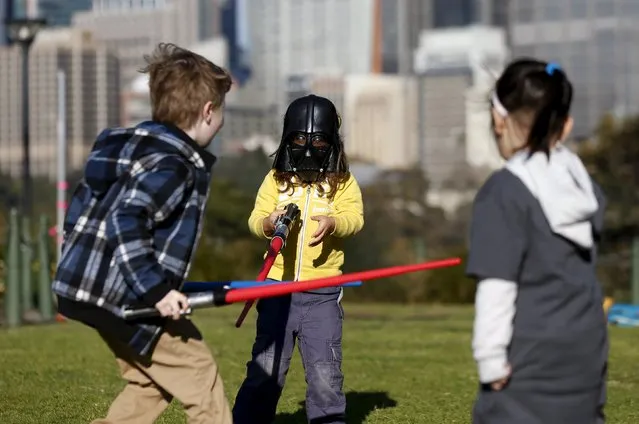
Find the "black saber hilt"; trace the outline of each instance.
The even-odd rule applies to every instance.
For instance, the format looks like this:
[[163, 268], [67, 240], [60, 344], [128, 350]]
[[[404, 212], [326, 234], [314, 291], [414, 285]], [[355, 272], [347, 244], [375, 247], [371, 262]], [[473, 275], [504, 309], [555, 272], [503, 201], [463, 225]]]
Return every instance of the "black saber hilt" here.
[[295, 220], [299, 217], [300, 211], [297, 205], [293, 203], [289, 203], [285, 209], [285, 213], [278, 218], [275, 224], [275, 229], [273, 234], [273, 238], [278, 237], [285, 241]]
[[[194, 293], [187, 296], [189, 304], [189, 308], [181, 314], [184, 315], [190, 315], [193, 309], [198, 309], [213, 306], [222, 306], [226, 305], [225, 297], [229, 289], [230, 288], [226, 287], [221, 290]], [[159, 317], [160, 313], [155, 307], [124, 307], [122, 313], [122, 317], [128, 321], [149, 318]]]

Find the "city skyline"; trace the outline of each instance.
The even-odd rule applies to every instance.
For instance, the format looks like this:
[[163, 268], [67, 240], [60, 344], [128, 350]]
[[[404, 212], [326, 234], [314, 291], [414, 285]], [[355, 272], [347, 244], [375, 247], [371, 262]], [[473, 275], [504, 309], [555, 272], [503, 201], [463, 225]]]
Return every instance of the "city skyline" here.
[[[385, 170], [419, 163], [434, 185], [444, 190], [446, 178], [464, 167], [499, 166], [490, 133], [486, 131], [487, 107], [484, 101], [493, 81], [478, 70], [481, 65], [472, 55], [495, 65], [491, 71], [497, 76], [507, 57], [530, 56], [559, 61], [575, 85], [575, 138], [589, 138], [604, 114], [626, 115], [639, 113], [639, 60], [626, 53], [639, 39], [631, 29], [639, 20], [639, 7], [626, 0], [611, 2], [584, 0], [558, 5], [539, 0], [405, 0], [179, 0], [63, 0], [17, 1], [0, 0], [0, 12], [6, 15], [11, 7], [15, 16], [36, 11], [50, 22], [40, 37], [49, 37], [65, 27], [89, 36], [98, 47], [118, 59], [119, 125], [131, 125], [150, 117], [146, 81], [139, 73], [143, 55], [150, 52], [159, 42], [172, 42], [201, 52], [230, 70], [235, 84], [227, 98], [226, 125], [217, 139], [222, 154], [234, 154], [249, 146], [277, 144], [284, 110], [292, 98], [314, 92], [332, 99], [344, 116], [343, 127], [348, 153], [358, 160]], [[11, 94], [3, 99], [16, 99], [18, 63], [14, 59], [7, 66], [2, 84]], [[499, 41], [475, 42], [490, 31], [499, 33]], [[485, 54], [487, 43], [500, 51], [498, 61]], [[52, 90], [46, 94], [31, 92], [32, 98], [55, 96]], [[394, 153], [387, 150], [390, 137], [392, 143], [401, 143]], [[35, 81], [31, 90], [39, 90], [43, 83]], [[366, 125], [367, 117], [375, 117], [375, 125]], [[79, 78], [68, 95], [81, 86]], [[84, 143], [93, 142], [89, 129]], [[20, 160], [17, 152], [5, 156]], [[35, 126], [41, 118], [34, 115]]]

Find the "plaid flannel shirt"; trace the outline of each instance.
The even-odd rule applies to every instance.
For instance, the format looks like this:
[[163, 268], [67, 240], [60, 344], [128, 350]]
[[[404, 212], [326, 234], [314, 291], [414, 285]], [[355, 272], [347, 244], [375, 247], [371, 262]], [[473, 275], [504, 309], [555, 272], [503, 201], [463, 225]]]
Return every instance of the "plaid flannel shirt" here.
[[[211, 170], [215, 157], [191, 142], [186, 142], [167, 126], [147, 121], [134, 128], [105, 130], [98, 138], [88, 159], [83, 180], [73, 194], [65, 220], [62, 253], [53, 285], [53, 291], [64, 298], [97, 306], [122, 317], [122, 306], [140, 304], [154, 306], [170, 289], [179, 289], [188, 272], [201, 229], [202, 217], [209, 191]], [[154, 322], [137, 324], [135, 335], [128, 343], [140, 354], [148, 354], [162, 331], [162, 326]]]

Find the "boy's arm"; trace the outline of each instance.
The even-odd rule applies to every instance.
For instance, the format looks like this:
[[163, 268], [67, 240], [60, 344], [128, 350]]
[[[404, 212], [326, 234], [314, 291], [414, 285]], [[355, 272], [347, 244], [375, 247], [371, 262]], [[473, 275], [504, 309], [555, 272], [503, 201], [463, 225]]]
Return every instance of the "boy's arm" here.
[[331, 215], [335, 220], [335, 227], [332, 235], [338, 237], [348, 237], [356, 234], [363, 228], [364, 222], [364, 216], [362, 196], [360, 188], [355, 178], [351, 176], [342, 189], [337, 195], [334, 202], [335, 211]]
[[175, 288], [168, 281], [163, 269], [158, 262], [153, 242], [153, 229], [156, 221], [161, 221], [169, 217], [183, 202], [186, 192], [189, 188], [187, 181], [189, 173], [187, 166], [175, 157], [166, 157], [154, 169], [131, 176], [127, 184], [127, 189], [108, 221], [105, 235], [107, 242], [113, 247], [115, 264], [120, 270], [128, 286], [149, 306], [154, 306], [170, 291]]
[[248, 221], [249, 228], [252, 234], [262, 239], [268, 239], [269, 237], [265, 234], [263, 226], [263, 220], [271, 214], [277, 206], [278, 190], [274, 178], [270, 172], [263, 181], [259, 189], [256, 197], [255, 204]]

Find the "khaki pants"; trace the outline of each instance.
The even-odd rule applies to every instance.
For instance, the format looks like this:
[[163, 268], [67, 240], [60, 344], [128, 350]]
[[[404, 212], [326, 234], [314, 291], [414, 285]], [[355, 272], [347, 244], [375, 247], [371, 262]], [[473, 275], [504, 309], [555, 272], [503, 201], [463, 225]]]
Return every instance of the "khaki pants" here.
[[[150, 360], [146, 364], [130, 350], [128, 346], [103, 334], [102, 336], [116, 357], [122, 376], [128, 383], [112, 404], [105, 419], [96, 420], [91, 424], [153, 424], [174, 398], [178, 399], [183, 405], [190, 424], [232, 424], [232, 417], [217, 366], [208, 348], [202, 340], [198, 330], [190, 321], [184, 319], [169, 324], [157, 343]], [[193, 339], [192, 335], [200, 336]]]

